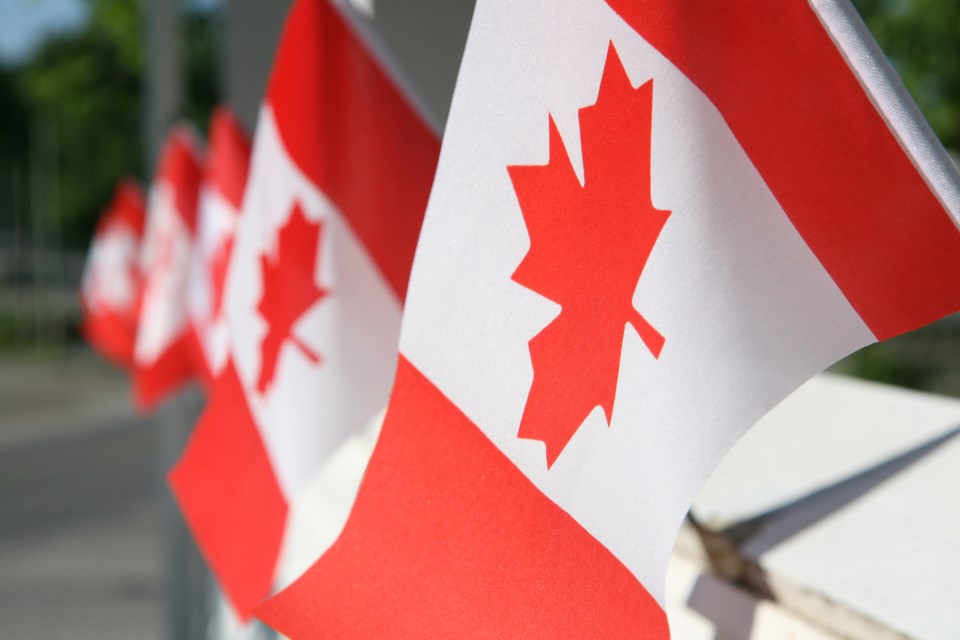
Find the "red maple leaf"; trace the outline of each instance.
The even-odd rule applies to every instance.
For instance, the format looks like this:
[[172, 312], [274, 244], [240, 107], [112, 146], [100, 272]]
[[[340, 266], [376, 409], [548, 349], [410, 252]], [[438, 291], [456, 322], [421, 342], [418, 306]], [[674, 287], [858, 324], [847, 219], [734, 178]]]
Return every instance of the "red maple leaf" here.
[[517, 436], [545, 442], [548, 467], [552, 465], [594, 407], [602, 406], [608, 425], [612, 416], [625, 324], [631, 324], [653, 355], [658, 358], [665, 340], [632, 305], [633, 292], [670, 212], [656, 209], [650, 199], [650, 155], [652, 112], [652, 80], [634, 89], [611, 42], [596, 103], [579, 111], [585, 183], [581, 186], [551, 115], [549, 122], [550, 148], [549, 163], [542, 166], [513, 166], [507, 167], [532, 241], [530, 248], [511, 278], [561, 305], [561, 314], [528, 343], [535, 373]]
[[284, 226], [279, 230], [276, 255], [261, 255], [261, 266], [263, 278], [263, 293], [257, 309], [269, 326], [261, 344], [261, 364], [257, 387], [261, 394], [265, 393], [274, 378], [277, 361], [281, 347], [288, 340], [298, 347], [306, 357], [314, 363], [319, 363], [321, 357], [292, 332], [293, 326], [306, 311], [330, 292], [317, 286], [314, 277], [315, 267], [323, 229], [322, 222], [308, 222], [298, 202]]

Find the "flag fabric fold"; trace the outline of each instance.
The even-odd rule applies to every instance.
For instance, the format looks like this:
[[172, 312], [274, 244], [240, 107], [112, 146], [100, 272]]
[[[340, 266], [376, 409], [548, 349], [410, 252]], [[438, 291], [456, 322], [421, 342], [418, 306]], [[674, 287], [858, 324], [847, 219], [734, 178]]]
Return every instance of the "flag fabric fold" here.
[[381, 436], [343, 534], [301, 579], [259, 608], [256, 615], [292, 638], [557, 637], [668, 638], [662, 606], [666, 564], [681, 520], [711, 471], [744, 430], [812, 375], [864, 345], [914, 329], [960, 308], [960, 180], [923, 122], [902, 104], [896, 78], [887, 69], [846, 0], [710, 0], [706, 2], [563, 0], [547, 4], [480, 0], [476, 7], [410, 283], [400, 344], [400, 366]]
[[187, 450], [170, 474], [170, 482], [177, 501], [199, 547], [238, 612], [242, 613], [265, 597], [283, 538], [288, 504], [280, 487], [235, 367], [229, 360], [211, 388], [208, 402], [190, 440]]
[[[244, 449], [220, 441], [231, 437], [222, 424], [229, 414], [219, 396], [222, 379], [215, 383], [210, 408], [203, 414], [184, 455], [170, 475], [171, 487], [206, 558], [241, 618], [271, 592], [287, 507], [327, 456], [382, 409], [388, 397], [395, 369], [401, 311], [413, 255], [439, 152], [438, 135], [363, 17], [346, 3], [321, 0], [297, 0], [287, 18], [255, 134], [249, 176], [226, 278], [223, 306], [229, 337], [226, 371], [234, 403], [245, 403]], [[216, 462], [225, 455], [236, 459], [236, 465]], [[250, 467], [241, 463], [245, 455], [258, 462]], [[252, 566], [247, 559], [270, 550]], [[261, 513], [257, 505], [266, 498], [267, 508]]]
[[141, 274], [139, 262], [139, 252], [144, 226], [145, 208], [142, 190], [136, 182], [126, 179], [118, 185], [111, 203], [103, 212], [96, 228], [84, 271], [81, 286], [81, 305], [83, 313], [82, 332], [87, 341], [105, 357], [124, 369], [133, 367], [133, 357], [141, 292]]
[[202, 150], [199, 140], [189, 127], [179, 124], [170, 133], [163, 148], [149, 196], [146, 227], [141, 253], [141, 268], [144, 278], [143, 291], [134, 356], [134, 392], [136, 404], [145, 410], [151, 408], [169, 394], [193, 378], [196, 373], [196, 360], [186, 303], [191, 255], [196, 230], [197, 204], [202, 176]]

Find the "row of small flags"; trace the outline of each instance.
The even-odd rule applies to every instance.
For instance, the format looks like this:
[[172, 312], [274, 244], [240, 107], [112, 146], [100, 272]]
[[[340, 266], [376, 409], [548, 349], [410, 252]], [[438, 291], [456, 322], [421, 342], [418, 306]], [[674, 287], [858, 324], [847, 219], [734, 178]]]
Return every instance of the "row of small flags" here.
[[129, 180], [120, 183], [94, 234], [81, 291], [84, 314], [83, 334], [102, 354], [133, 373], [135, 401], [143, 410], [150, 409], [171, 392], [196, 377], [209, 387], [224, 367], [227, 351], [226, 327], [221, 309], [226, 271], [247, 175], [250, 152], [249, 138], [229, 109], [220, 106], [210, 121], [210, 149], [205, 155], [196, 134], [186, 125], [177, 125], [170, 134], [163, 149], [147, 205], [139, 185]]
[[[847, 1], [676, 0], [559, 0], [550, 3], [478, 0], [444, 139], [370, 22], [341, 0], [297, 0], [288, 18], [251, 145], [227, 109], [214, 114], [207, 151], [190, 130], [177, 126], [167, 139], [146, 206], [135, 184], [122, 183], [96, 231], [83, 287], [86, 334], [104, 353], [131, 368], [138, 404], [150, 408], [192, 376], [206, 382], [209, 400], [183, 456], [170, 475], [171, 486], [206, 559], [240, 616], [256, 615], [291, 638], [551, 637], [668, 638], [662, 593], [667, 559], [684, 514], [714, 466], [748, 427], [810, 376], [866, 344], [917, 328], [960, 308], [960, 178]], [[386, 405], [387, 417], [349, 519], [339, 538], [300, 579], [271, 599], [289, 506], [329, 455]]]

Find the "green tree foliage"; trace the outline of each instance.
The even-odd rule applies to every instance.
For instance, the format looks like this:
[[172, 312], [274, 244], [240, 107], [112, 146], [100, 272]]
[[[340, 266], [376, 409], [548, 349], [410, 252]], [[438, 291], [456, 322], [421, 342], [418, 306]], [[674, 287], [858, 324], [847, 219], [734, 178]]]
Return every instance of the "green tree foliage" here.
[[[13, 71], [20, 100], [29, 119], [28, 132], [55, 139], [58, 184], [56, 209], [63, 238], [69, 243], [82, 248], [87, 243], [100, 210], [109, 199], [117, 179], [124, 176], [145, 177], [142, 125], [145, 48], [140, 12], [142, 3], [135, 0], [90, 0], [90, 19], [84, 29], [49, 39], [33, 57]], [[216, 15], [193, 11], [184, 16], [182, 56], [186, 81], [184, 114], [203, 132], [210, 114], [220, 95], [217, 77], [219, 48]], [[3, 89], [0, 77], [0, 101]]]
[[853, 0], [874, 36], [889, 58], [935, 131], [946, 146], [960, 150], [960, 0]]
[[0, 167], [4, 163], [12, 161], [12, 158], [21, 156], [26, 146], [27, 115], [20, 96], [16, 82], [16, 76], [8, 69], [0, 68]]
[[93, 2], [90, 24], [83, 30], [49, 40], [19, 71], [19, 86], [30, 120], [29, 132], [36, 142], [42, 136], [55, 139], [58, 186], [58, 205], [65, 238], [80, 241], [87, 237], [99, 210], [108, 200], [116, 179], [124, 174], [140, 175], [142, 159], [140, 117], [142, 53], [139, 46], [136, 6], [131, 2], [105, 0]]
[[193, 11], [185, 13], [183, 25], [183, 38], [182, 51], [185, 79], [185, 93], [184, 116], [189, 120], [202, 132], [206, 132], [213, 109], [222, 100], [223, 92], [221, 81], [221, 56], [222, 44], [220, 37], [223, 32], [219, 13]]

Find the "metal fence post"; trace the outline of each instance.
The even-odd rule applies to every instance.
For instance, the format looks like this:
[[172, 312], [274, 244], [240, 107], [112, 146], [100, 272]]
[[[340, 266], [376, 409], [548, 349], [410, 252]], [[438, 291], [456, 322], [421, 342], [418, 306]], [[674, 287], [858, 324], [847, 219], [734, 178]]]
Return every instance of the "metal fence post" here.
[[199, 387], [191, 386], [164, 403], [157, 412], [153, 426], [155, 430], [158, 474], [158, 510], [163, 542], [167, 636], [172, 640], [200, 640], [207, 637], [210, 617], [210, 606], [208, 590], [208, 571], [183, 520], [166, 482], [166, 474], [178, 459], [200, 412], [203, 400]]
[[[157, 434], [158, 499], [160, 520], [164, 545], [166, 576], [165, 592], [167, 635], [172, 640], [199, 640], [206, 637], [209, 621], [207, 590], [207, 571], [175, 504], [166, 483], [166, 473], [179, 457], [200, 411], [202, 401], [199, 389], [190, 388], [165, 403], [157, 413], [154, 426]], [[180, 2], [176, 0], [140, 0], [148, 53], [146, 65], [144, 112], [145, 166], [151, 175], [167, 130], [180, 112], [183, 82], [180, 60]]]

